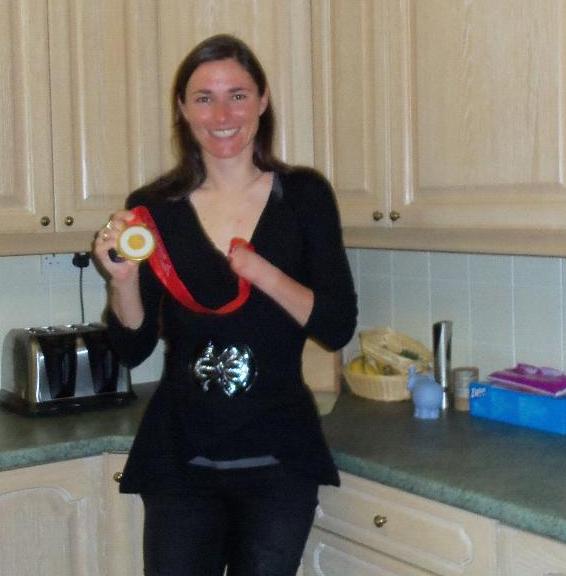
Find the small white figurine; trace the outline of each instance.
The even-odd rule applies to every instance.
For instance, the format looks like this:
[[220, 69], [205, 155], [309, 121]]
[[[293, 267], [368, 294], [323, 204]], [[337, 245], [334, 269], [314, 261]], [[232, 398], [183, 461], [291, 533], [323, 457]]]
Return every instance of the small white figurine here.
[[417, 373], [415, 367], [411, 366], [409, 369], [409, 374], [407, 387], [411, 393], [414, 405], [414, 417], [421, 419], [438, 419], [442, 403], [443, 392], [441, 386], [435, 380], [431, 373]]

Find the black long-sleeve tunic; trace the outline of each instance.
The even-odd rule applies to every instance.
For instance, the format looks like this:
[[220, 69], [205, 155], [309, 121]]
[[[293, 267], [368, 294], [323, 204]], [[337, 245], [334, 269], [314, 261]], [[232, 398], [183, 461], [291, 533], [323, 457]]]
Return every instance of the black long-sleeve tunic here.
[[[145, 316], [142, 326], [135, 330], [124, 328], [112, 313], [108, 314], [109, 333], [113, 345], [124, 363], [134, 367], [150, 355], [160, 336], [166, 341], [165, 365], [161, 382], [148, 407], [130, 453], [121, 484], [121, 491], [148, 493], [185, 491], [191, 472], [190, 461], [198, 456], [214, 462], [271, 456], [298, 472], [313, 477], [321, 484], [338, 484], [337, 472], [322, 434], [316, 407], [301, 375], [301, 357], [305, 339], [310, 336], [332, 349], [338, 349], [349, 341], [355, 328], [357, 311], [356, 296], [342, 241], [338, 215], [332, 190], [321, 176], [310, 170], [297, 169], [287, 173], [275, 173], [272, 191], [251, 239], [256, 252], [287, 274], [314, 291], [314, 307], [306, 325], [302, 327], [276, 303], [258, 289], [253, 288], [248, 301], [236, 311], [222, 316], [195, 313], [179, 304], [163, 287], [146, 264], [141, 264], [140, 279]], [[226, 258], [211, 242], [190, 202], [149, 199], [135, 194], [129, 198], [128, 207], [142, 203], [149, 209], [159, 229], [177, 273], [199, 303], [215, 309], [233, 299], [237, 291], [237, 281]], [[207, 392], [193, 374], [194, 361], [209, 341], [219, 351], [229, 346], [247, 347], [252, 351], [256, 375], [249, 390], [230, 397], [219, 387], [211, 385]]]

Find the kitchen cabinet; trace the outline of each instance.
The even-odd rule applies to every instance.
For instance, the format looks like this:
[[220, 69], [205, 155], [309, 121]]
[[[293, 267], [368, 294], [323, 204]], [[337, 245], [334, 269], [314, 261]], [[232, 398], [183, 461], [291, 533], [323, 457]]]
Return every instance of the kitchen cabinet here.
[[342, 485], [339, 489], [321, 486], [315, 525], [309, 538], [304, 561], [305, 576], [313, 575], [336, 576], [345, 574], [368, 575], [417, 575], [421, 574], [483, 576], [496, 573], [496, 522], [489, 519], [353, 476], [346, 473], [341, 473]]
[[563, 177], [566, 161], [562, 111], [565, 103], [564, 27], [566, 4], [560, 0], [534, 3], [527, 0], [504, 0], [497, 2], [390, 0], [312, 0], [315, 164], [326, 173], [336, 187], [347, 245], [513, 253], [566, 254], [566, 190]]
[[500, 559], [500, 567], [499, 576], [566, 576], [566, 546], [562, 543], [507, 527], [499, 528], [498, 542]]
[[153, 0], [102, 0], [96, 3], [85, 0], [17, 0], [3, 3], [0, 13], [0, 24], [3, 28], [0, 53], [3, 69], [11, 72], [3, 77], [4, 121], [0, 127], [2, 174], [0, 197], [0, 250], [10, 253], [10, 246], [18, 245], [20, 251], [57, 251], [56, 235], [72, 234], [66, 242], [78, 242], [76, 248], [88, 249], [95, 230], [105, 222], [111, 212], [122, 206], [126, 192], [159, 173], [160, 110], [158, 88], [156, 4]]
[[15, 576], [105, 576], [104, 560], [109, 544], [104, 538], [103, 509], [103, 489], [104, 481], [99, 456], [14, 470], [0, 473], [0, 574]]
[[34, 0], [16, 0], [2, 3], [0, 11], [0, 67], [4, 72], [0, 78], [2, 111], [2, 121], [0, 125], [0, 140], [2, 152], [0, 156], [0, 228], [7, 232], [41, 229], [40, 219], [44, 216], [53, 218], [53, 186], [50, 105], [49, 50], [47, 2]]
[[264, 64], [270, 80], [278, 122], [278, 151], [286, 161], [313, 164], [310, 5], [309, 0], [220, 2], [172, 0], [166, 2], [118, 0], [17, 0], [3, 3], [0, 10], [0, 64], [11, 73], [3, 76], [1, 89], [4, 117], [0, 130], [2, 149], [0, 172], [0, 255], [88, 250], [95, 232], [115, 209], [121, 208], [128, 193], [172, 165], [170, 92], [176, 68], [189, 50], [204, 37], [217, 32], [235, 33], [250, 42]]
[[113, 475], [124, 467], [125, 455], [106, 454], [96, 456], [0, 472], [0, 574], [19, 576], [103, 576], [111, 575], [138, 576], [143, 573], [142, 544], [143, 510], [141, 499], [136, 495], [120, 495]]
[[143, 504], [139, 495], [133, 494], [120, 494], [118, 483], [127, 458], [127, 454], [105, 454], [103, 462], [104, 490], [104, 497], [107, 504], [107, 511], [104, 528], [107, 541], [113, 543], [108, 555], [108, 575], [137, 576], [143, 574]]

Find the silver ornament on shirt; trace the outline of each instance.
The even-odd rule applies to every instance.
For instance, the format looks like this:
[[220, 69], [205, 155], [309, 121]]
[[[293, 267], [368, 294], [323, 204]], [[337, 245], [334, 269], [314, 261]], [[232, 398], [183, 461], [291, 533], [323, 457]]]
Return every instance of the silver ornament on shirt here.
[[248, 346], [229, 346], [218, 352], [212, 342], [208, 343], [193, 365], [193, 374], [201, 385], [203, 391], [208, 392], [211, 386], [215, 386], [221, 389], [229, 398], [249, 390], [252, 385], [256, 374], [254, 358], [252, 351]]

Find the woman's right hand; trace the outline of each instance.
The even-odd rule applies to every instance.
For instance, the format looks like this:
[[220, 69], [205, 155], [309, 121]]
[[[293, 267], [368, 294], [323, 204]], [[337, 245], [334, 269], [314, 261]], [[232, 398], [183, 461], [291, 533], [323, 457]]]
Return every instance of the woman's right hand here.
[[113, 214], [107, 224], [96, 235], [93, 247], [93, 255], [107, 277], [109, 282], [109, 301], [110, 307], [123, 326], [136, 330], [142, 323], [145, 316], [140, 293], [139, 276], [139, 263], [129, 260], [113, 260], [109, 251], [113, 250], [115, 255], [119, 235], [127, 227], [129, 222], [135, 217], [132, 212], [123, 210]]
[[96, 260], [102, 268], [104, 272], [112, 283], [125, 284], [137, 279], [139, 263], [129, 260], [117, 258], [117, 254], [116, 250], [119, 234], [127, 227], [130, 220], [134, 218], [134, 214], [130, 211], [122, 210], [113, 214], [106, 225], [97, 232], [93, 247], [93, 253]]

